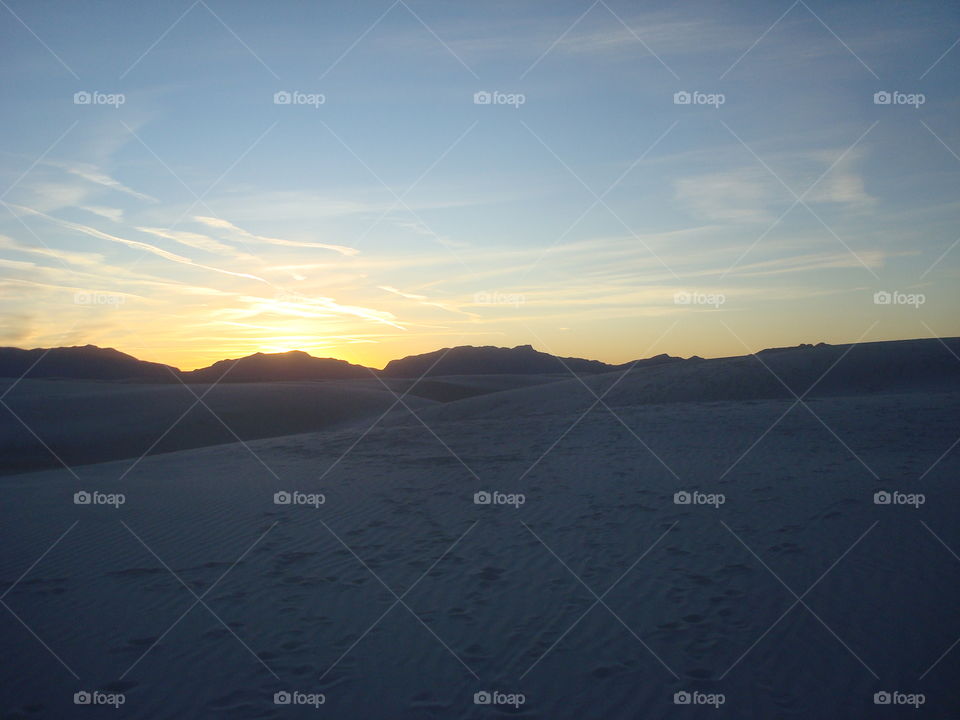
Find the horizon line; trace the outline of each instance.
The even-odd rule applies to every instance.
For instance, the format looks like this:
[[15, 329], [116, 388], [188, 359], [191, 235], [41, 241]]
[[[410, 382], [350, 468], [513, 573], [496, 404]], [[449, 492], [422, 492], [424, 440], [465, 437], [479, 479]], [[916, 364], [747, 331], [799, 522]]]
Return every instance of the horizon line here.
[[960, 336], [930, 336], [878, 340], [831, 343], [824, 341], [798, 343], [794, 345], [767, 346], [741, 355], [722, 355], [714, 356], [694, 354], [686, 357], [671, 355], [665, 352], [622, 362], [611, 362], [583, 356], [563, 356], [537, 349], [531, 342], [514, 346], [484, 345], [457, 345], [438, 348], [391, 359], [381, 368], [356, 363], [330, 356], [325, 357], [313, 355], [304, 350], [297, 349], [275, 352], [258, 351], [234, 358], [229, 357], [216, 360], [208, 365], [187, 369], [161, 362], [153, 361], [114, 347], [106, 347], [90, 343], [82, 345], [68, 345], [26, 348], [15, 346], [0, 346], [0, 350], [17, 350], [25, 352], [42, 351], [48, 352], [59, 349], [95, 348], [99, 350], [111, 350], [128, 356], [138, 361], [165, 366], [182, 373], [186, 373], [206, 369], [219, 362], [237, 361], [259, 355], [276, 356], [300, 353], [319, 360], [331, 360], [370, 370], [383, 371], [393, 361], [464, 347], [479, 348], [490, 348], [512, 350], [525, 347], [529, 347], [537, 352], [559, 358], [586, 360], [616, 367], [620, 367], [646, 359], [665, 355], [686, 360], [697, 358], [707, 360], [743, 357], [770, 350], [826, 346], [837, 347], [883, 343], [929, 341], [942, 341], [960, 338]]

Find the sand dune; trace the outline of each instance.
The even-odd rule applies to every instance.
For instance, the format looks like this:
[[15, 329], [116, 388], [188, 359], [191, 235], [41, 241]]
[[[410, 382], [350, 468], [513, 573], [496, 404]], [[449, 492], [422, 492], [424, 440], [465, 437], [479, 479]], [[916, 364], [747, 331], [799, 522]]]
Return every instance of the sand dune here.
[[[320, 711], [292, 710], [290, 717], [486, 718], [498, 710], [472, 703], [476, 692], [524, 693], [521, 716], [543, 718], [623, 717], [674, 718], [696, 711], [672, 704], [676, 691], [723, 692], [726, 704], [710, 717], [810, 718], [829, 706], [837, 717], [874, 717], [873, 693], [883, 689], [926, 692], [927, 705], [909, 717], [945, 717], [960, 707], [955, 678], [960, 657], [948, 655], [921, 682], [919, 678], [960, 634], [954, 601], [956, 562], [919, 520], [955, 547], [957, 454], [949, 455], [921, 481], [917, 479], [954, 442], [958, 395], [911, 394], [814, 399], [811, 406], [872, 470], [868, 470], [809, 414], [797, 408], [725, 477], [724, 472], [790, 404], [782, 400], [620, 408], [619, 415], [669, 467], [670, 471], [606, 412], [592, 413], [529, 473], [524, 474], [576, 418], [566, 414], [481, 424], [436, 421], [431, 427], [478, 478], [418, 423], [375, 429], [338, 463], [358, 435], [346, 429], [252, 442], [264, 465], [236, 443], [149, 457], [119, 484], [126, 462], [81, 466], [79, 484], [62, 470], [4, 478], [0, 522], [6, 530], [0, 575], [7, 587], [73, 522], [78, 524], [4, 599], [81, 678], [77, 681], [11, 616], [0, 627], [3, 645], [18, 648], [17, 662], [2, 665], [2, 702], [12, 717], [72, 717], [71, 693], [83, 687], [123, 691], [127, 703], [114, 718], [287, 717], [271, 698], [284, 689], [325, 694]], [[81, 488], [126, 494], [121, 509], [73, 506], [72, 493]], [[871, 497], [880, 488], [927, 493], [922, 508], [875, 506]], [[673, 493], [693, 489], [726, 495], [722, 507], [674, 505]], [[479, 489], [526, 494], [521, 508], [474, 505]], [[274, 505], [278, 489], [326, 494], [321, 507]], [[773, 573], [799, 596], [829, 570], [801, 607]], [[189, 608], [195, 599], [162, 562], [208, 605]]]
[[[30, 431], [4, 409], [0, 428], [0, 475], [62, 466], [50, 450], [70, 466], [139, 456], [148, 451], [152, 454], [260, 438], [329, 430], [340, 426], [370, 423], [397, 403], [397, 396], [404, 396], [405, 404], [420, 410], [436, 404], [517, 388], [559, 381], [560, 377], [498, 375], [420, 380], [367, 378], [362, 380], [221, 384], [217, 386], [168, 384], [102, 383], [85, 381], [22, 380], [4, 400], [29, 427]], [[0, 395], [12, 383], [0, 383]], [[209, 408], [197, 403], [198, 395]]]
[[[243, 440], [327, 429], [376, 417], [386, 411], [396, 399], [378, 383], [258, 383], [217, 385], [207, 395], [208, 385], [148, 385], [32, 380], [21, 381], [4, 400], [17, 414], [68, 465], [139, 456], [148, 451], [158, 453]], [[60, 465], [43, 444], [4, 410], [4, 422], [0, 424], [1, 472], [7, 473]], [[413, 396], [406, 399], [412, 407], [423, 407], [435, 401]], [[198, 394], [209, 408], [196, 403]]]

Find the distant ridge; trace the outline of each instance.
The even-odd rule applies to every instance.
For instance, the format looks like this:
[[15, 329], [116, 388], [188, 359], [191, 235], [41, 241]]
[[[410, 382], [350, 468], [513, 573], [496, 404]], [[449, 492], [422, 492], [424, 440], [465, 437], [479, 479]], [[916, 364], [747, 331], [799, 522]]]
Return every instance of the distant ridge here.
[[460, 346], [390, 361], [382, 372], [387, 377], [412, 378], [424, 376], [498, 374], [533, 374], [574, 372], [579, 373], [597, 373], [614, 371], [617, 367], [599, 361], [576, 358], [562, 358], [538, 351], [528, 344], [511, 348], [488, 346]]
[[221, 360], [206, 368], [179, 373], [185, 382], [196, 383], [210, 383], [219, 381], [234, 382], [301, 381], [305, 380], [332, 379], [367, 378], [371, 376], [371, 369], [341, 360], [329, 358], [316, 358], [303, 351], [291, 351], [284, 353], [270, 354], [258, 353], [235, 360]]
[[[316, 358], [303, 351], [267, 354], [259, 353], [235, 359], [221, 360], [208, 367], [186, 372], [160, 363], [143, 361], [115, 349], [88, 345], [75, 347], [24, 349], [0, 346], [0, 378], [53, 378], [150, 383], [238, 383], [356, 379], [365, 379], [377, 375], [387, 378], [406, 379], [425, 377], [480, 375], [594, 375], [625, 370], [677, 364], [690, 368], [701, 363], [713, 363], [723, 359], [705, 360], [697, 356], [685, 359], [664, 354], [618, 365], [580, 358], [558, 357], [526, 345], [509, 348], [489, 346], [458, 346], [390, 361], [382, 371], [331, 358]], [[915, 340], [858, 343], [857, 357], [874, 357], [885, 378], [914, 373], [919, 366], [932, 375], [954, 373], [960, 365], [948, 351], [960, 351], [960, 338], [926, 338]], [[755, 355], [777, 366], [782, 358], [790, 358], [812, 371], [824, 357], [832, 357], [850, 346], [818, 344], [760, 350]], [[893, 353], [893, 348], [913, 347], [914, 354]], [[847, 380], [855, 385], [864, 382], [864, 378], [851, 377]], [[835, 379], [848, 370], [842, 368], [830, 373]]]
[[175, 375], [179, 370], [162, 364], [144, 361], [111, 348], [102, 348], [92, 345], [85, 346], [63, 347], [48, 349], [39, 348], [27, 350], [11, 347], [0, 347], [0, 377], [59, 378], [117, 381], [124, 380], [151, 382], [175, 382]]
[[[182, 382], [188, 383], [293, 381], [368, 378], [374, 375], [397, 378], [418, 378], [422, 376], [511, 374], [516, 375], [551, 374], [594, 374], [614, 371], [634, 364], [614, 365], [582, 358], [560, 358], [525, 345], [512, 348], [459, 346], [390, 361], [382, 371], [331, 358], [316, 358], [303, 351], [267, 354], [259, 353], [235, 359], [226, 359], [193, 371], [182, 371], [174, 367], [140, 360], [113, 349], [88, 346], [25, 350], [17, 348], [0, 348], [0, 377], [56, 378], [159, 383]], [[659, 355], [653, 358], [638, 361], [637, 365], [651, 365], [682, 360], [668, 355]]]

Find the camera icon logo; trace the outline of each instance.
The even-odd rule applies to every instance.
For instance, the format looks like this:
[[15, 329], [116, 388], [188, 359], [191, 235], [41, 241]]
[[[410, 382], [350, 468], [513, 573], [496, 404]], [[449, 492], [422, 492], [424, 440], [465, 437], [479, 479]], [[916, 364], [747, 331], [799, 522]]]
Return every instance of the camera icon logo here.
[[481, 691], [474, 694], [474, 703], [478, 705], [487, 705], [492, 703], [492, 697], [490, 693], [486, 691]]
[[492, 501], [492, 497], [490, 493], [486, 491], [481, 491], [474, 494], [473, 499], [474, 503], [478, 505], [489, 505]]
[[291, 504], [292, 500], [292, 494], [286, 491], [279, 491], [274, 494], [273, 498], [275, 504], [282, 505], [286, 505]]
[[691, 92], [683, 91], [674, 92], [673, 99], [674, 104], [681, 105], [691, 104], [692, 100]]
[[74, 494], [74, 503], [80, 505], [85, 505], [91, 503], [92, 497], [90, 493], [86, 491], [79, 491]]
[[886, 491], [879, 491], [874, 494], [874, 503], [880, 505], [887, 505], [891, 504], [892, 500], [892, 494]]
[[892, 300], [892, 293], [885, 291], [879, 291], [874, 294], [874, 304], [881, 305], [887, 305], [891, 304]]
[[91, 104], [92, 100], [92, 94], [86, 91], [80, 91], [73, 94], [73, 103], [79, 105], [84, 105]]
[[274, 704], [281, 705], [287, 705], [292, 703], [292, 697], [290, 693], [286, 691], [279, 691], [274, 694], [273, 698]]
[[287, 105], [291, 104], [292, 100], [292, 94], [287, 91], [279, 91], [273, 94], [273, 100], [274, 104], [281, 105]]
[[674, 494], [674, 503], [680, 505], [691, 504], [692, 498], [691, 494], [686, 491], [679, 491]]
[[686, 691], [679, 691], [674, 693], [673, 700], [674, 704], [681, 705], [687, 705], [692, 703], [692, 697], [690, 693]]
[[73, 703], [79, 705], [87, 705], [91, 704], [92, 700], [92, 696], [90, 692], [86, 691], [80, 691], [73, 694]]
[[891, 704], [892, 700], [892, 697], [890, 693], [886, 691], [881, 691], [874, 694], [873, 699], [875, 704], [880, 705], [884, 705]]
[[488, 91], [479, 91], [474, 93], [473, 98], [474, 104], [481, 105], [488, 105], [492, 103], [492, 94]]
[[674, 304], [689, 305], [692, 298], [690, 293], [686, 291], [679, 291], [674, 294]]
[[873, 98], [874, 100], [874, 104], [881, 105], [887, 105], [891, 104], [892, 96], [890, 92], [884, 91], [879, 91], [874, 94]]

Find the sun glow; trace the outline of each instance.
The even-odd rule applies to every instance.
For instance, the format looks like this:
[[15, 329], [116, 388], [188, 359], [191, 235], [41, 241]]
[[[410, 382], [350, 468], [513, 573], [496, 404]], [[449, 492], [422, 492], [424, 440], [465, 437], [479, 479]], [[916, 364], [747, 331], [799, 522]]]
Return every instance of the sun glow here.
[[275, 353], [284, 353], [297, 350], [306, 352], [316, 357], [332, 356], [336, 354], [338, 346], [331, 343], [318, 342], [316, 337], [303, 335], [290, 335], [275, 337], [264, 341], [250, 352]]

